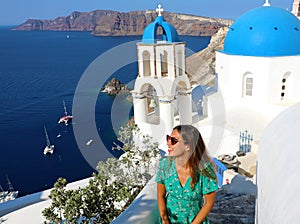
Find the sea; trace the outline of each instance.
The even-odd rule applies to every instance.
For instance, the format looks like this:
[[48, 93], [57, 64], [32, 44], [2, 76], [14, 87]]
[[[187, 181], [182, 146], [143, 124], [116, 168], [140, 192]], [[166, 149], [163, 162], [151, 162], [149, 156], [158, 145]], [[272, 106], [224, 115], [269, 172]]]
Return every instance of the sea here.
[[[59, 124], [58, 120], [64, 113], [63, 101], [65, 101], [67, 111], [70, 115], [73, 110], [74, 96], [84, 76], [91, 67], [95, 68], [95, 63], [99, 58], [119, 46], [131, 42], [139, 42], [142, 36], [97, 37], [88, 32], [40, 31], [19, 31], [13, 30], [14, 26], [0, 26], [0, 185], [4, 190], [8, 190], [8, 180], [10, 181], [14, 189], [19, 191], [19, 197], [51, 188], [59, 177], [66, 178], [70, 182], [89, 177], [96, 171], [83, 154], [78, 140], [81, 136], [75, 135], [74, 131], [79, 124], [75, 117], [69, 125]], [[117, 96], [111, 96], [100, 91], [102, 86], [88, 90], [85, 94], [96, 95], [96, 102], [94, 108], [94, 123], [102, 143], [99, 153], [118, 158], [123, 152], [111, 149], [117, 141], [117, 135], [119, 128], [127, 122], [133, 114], [133, 107], [131, 102], [126, 99], [126, 95]], [[104, 84], [113, 78], [117, 78], [123, 83], [133, 87], [134, 81], [138, 73], [137, 63], [133, 62], [120, 67], [111, 74], [105, 78]], [[180, 36], [180, 40], [185, 41], [189, 54], [202, 50], [209, 44], [210, 37], [200, 37]], [[51, 143], [56, 147], [53, 155], [44, 155], [43, 150], [46, 144], [45, 126]], [[111, 119], [113, 109], [117, 101], [118, 118]], [[134, 43], [128, 51], [137, 52]], [[92, 150], [93, 141], [90, 146], [85, 146], [86, 150]], [[81, 112], [81, 116], [91, 116], [90, 111], [85, 114]], [[119, 61], [115, 56], [111, 62]], [[99, 78], [103, 69], [99, 67]], [[81, 108], [84, 113], [86, 108]], [[107, 160], [107, 156], [101, 159]]]

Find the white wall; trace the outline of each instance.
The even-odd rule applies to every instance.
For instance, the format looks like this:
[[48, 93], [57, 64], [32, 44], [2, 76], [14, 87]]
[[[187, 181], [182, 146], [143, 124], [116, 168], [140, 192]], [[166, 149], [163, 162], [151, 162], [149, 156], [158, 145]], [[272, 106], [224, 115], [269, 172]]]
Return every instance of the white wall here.
[[269, 97], [271, 102], [276, 103], [280, 102], [280, 97], [279, 97], [281, 90], [281, 82], [283, 77], [286, 73], [290, 73], [290, 85], [288, 90], [291, 90], [288, 101], [291, 102], [300, 101], [300, 87], [299, 89], [300, 81], [300, 57], [298, 56], [291, 56], [287, 57], [278, 57], [274, 58], [272, 63], [270, 67], [270, 74], [273, 75], [273, 79], [270, 79], [270, 82], [274, 88], [270, 89], [270, 93]]
[[225, 100], [232, 102], [244, 98], [242, 97], [243, 89], [243, 74], [252, 74], [254, 79], [253, 86], [253, 96], [243, 100], [249, 100], [253, 101], [257, 104], [277, 104], [282, 102], [280, 98], [282, 79], [285, 74], [290, 73], [293, 78], [291, 82], [290, 95], [290, 102], [300, 101], [300, 88], [296, 88], [300, 85], [300, 61], [300, 56], [272, 57], [259, 57], [232, 55], [228, 55], [221, 52], [216, 52], [216, 71], [218, 74], [218, 80], [219, 88], [223, 92], [223, 96]]
[[284, 111], [271, 122], [264, 131], [258, 153], [257, 185], [258, 189], [256, 223], [270, 223], [274, 224], [285, 223], [299, 223], [300, 217], [300, 200], [299, 187], [300, 183], [299, 172], [300, 144], [299, 132], [300, 128], [300, 105], [299, 103]]
[[231, 55], [227, 55], [221, 52], [217, 52], [216, 57], [216, 71], [218, 74], [218, 81], [219, 87], [222, 91], [223, 95], [226, 100], [231, 101], [240, 100], [243, 96], [243, 76], [246, 74], [250, 74], [254, 77], [253, 86], [253, 96], [245, 99], [255, 101], [258, 103], [267, 103], [268, 80], [269, 66], [270, 62], [268, 58]]

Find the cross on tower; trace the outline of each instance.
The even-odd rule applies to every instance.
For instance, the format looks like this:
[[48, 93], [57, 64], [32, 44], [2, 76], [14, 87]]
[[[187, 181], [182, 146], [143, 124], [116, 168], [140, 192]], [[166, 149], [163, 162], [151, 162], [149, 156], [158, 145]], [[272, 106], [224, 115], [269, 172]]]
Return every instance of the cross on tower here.
[[263, 6], [270, 6], [269, 0], [266, 0]]
[[158, 8], [157, 6], [156, 12], [158, 12], [158, 16], [161, 16], [161, 12], [163, 12], [164, 11], [161, 5], [162, 4], [158, 4]]

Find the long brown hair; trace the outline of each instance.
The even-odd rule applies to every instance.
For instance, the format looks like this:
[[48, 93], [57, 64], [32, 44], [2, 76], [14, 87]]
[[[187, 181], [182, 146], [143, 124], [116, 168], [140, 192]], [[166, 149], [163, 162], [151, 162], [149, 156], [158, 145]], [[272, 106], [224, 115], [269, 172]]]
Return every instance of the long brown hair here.
[[206, 147], [202, 137], [200, 133], [194, 126], [190, 125], [179, 125], [175, 127], [174, 126], [173, 130], [177, 130], [181, 136], [184, 142], [190, 146], [190, 151], [191, 149], [189, 160], [188, 158], [187, 164], [190, 169], [191, 173], [190, 174], [192, 179], [191, 184], [191, 188], [194, 189], [194, 186], [197, 181], [197, 178], [200, 176], [197, 174], [202, 174], [210, 178], [215, 179], [216, 175], [211, 173], [211, 171], [206, 169], [208, 163], [211, 163], [211, 160], [207, 153]]

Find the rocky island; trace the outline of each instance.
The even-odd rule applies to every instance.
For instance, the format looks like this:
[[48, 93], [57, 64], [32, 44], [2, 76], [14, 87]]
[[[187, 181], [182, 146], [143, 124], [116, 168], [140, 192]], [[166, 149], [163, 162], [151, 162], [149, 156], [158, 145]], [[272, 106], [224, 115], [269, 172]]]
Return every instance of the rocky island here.
[[125, 84], [122, 84], [118, 79], [114, 78], [112, 78], [103, 88], [102, 86], [101, 92], [107, 93], [107, 94], [111, 95], [115, 95], [121, 93], [129, 93], [130, 91]]

